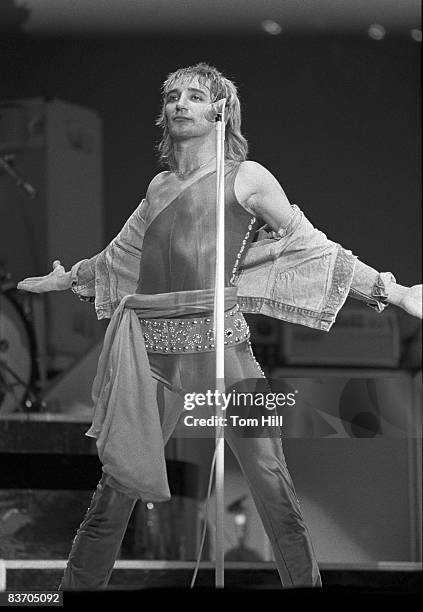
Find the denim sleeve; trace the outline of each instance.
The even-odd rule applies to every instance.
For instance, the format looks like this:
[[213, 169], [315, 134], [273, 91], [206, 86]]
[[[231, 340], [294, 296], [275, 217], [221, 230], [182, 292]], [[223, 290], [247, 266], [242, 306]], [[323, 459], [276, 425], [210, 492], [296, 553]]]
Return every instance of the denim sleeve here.
[[380, 273], [371, 267], [358, 260], [357, 261], [348, 296], [365, 302], [370, 307], [381, 313], [388, 306], [387, 297], [387, 290], [390, 284], [396, 282], [394, 275], [390, 272], [384, 272]]
[[82, 301], [91, 302], [91, 303], [95, 301], [95, 267], [98, 254], [89, 259], [85, 259], [78, 262], [72, 266], [71, 273], [71, 278], [72, 284], [71, 288], [73, 292]]
[[238, 302], [242, 311], [258, 313], [318, 329], [329, 331], [348, 295], [357, 258], [338, 244], [328, 239], [325, 234], [313, 226], [298, 206], [292, 205], [294, 213], [287, 227], [278, 229], [274, 236], [251, 244], [234, 281], [238, 288]]
[[91, 258], [82, 260], [76, 263], [71, 269], [72, 285], [72, 291], [83, 301], [94, 302], [98, 318], [109, 318], [124, 295], [134, 292], [138, 283], [139, 265], [145, 228], [145, 214], [148, 203], [144, 198], [131, 215], [115, 238], [107, 245], [105, 249]]

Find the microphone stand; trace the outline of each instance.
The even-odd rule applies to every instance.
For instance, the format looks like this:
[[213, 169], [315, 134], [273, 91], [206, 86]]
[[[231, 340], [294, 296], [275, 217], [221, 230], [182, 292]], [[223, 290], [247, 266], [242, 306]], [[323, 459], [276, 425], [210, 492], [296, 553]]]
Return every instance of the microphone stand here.
[[14, 156], [10, 155], [0, 156], [0, 171], [2, 170], [10, 176], [14, 181], [17, 187], [23, 190], [26, 195], [31, 199], [33, 199], [37, 196], [37, 192], [33, 186], [29, 183], [24, 180], [11, 166], [9, 162], [13, 160]]
[[[225, 390], [224, 355], [224, 330], [225, 280], [225, 219], [224, 214], [225, 176], [224, 172], [225, 166], [224, 144], [225, 138], [225, 128], [224, 113], [226, 100], [223, 100], [215, 119], [216, 123], [216, 254], [214, 314], [216, 373], [216, 398], [221, 397]], [[224, 588], [224, 514], [225, 510], [224, 503], [224, 426], [219, 424], [222, 417], [220, 409], [220, 402], [216, 401], [215, 408], [216, 422], [215, 431], [216, 457], [215, 470], [216, 504], [216, 526], [215, 543], [216, 555], [215, 578], [215, 588]]]

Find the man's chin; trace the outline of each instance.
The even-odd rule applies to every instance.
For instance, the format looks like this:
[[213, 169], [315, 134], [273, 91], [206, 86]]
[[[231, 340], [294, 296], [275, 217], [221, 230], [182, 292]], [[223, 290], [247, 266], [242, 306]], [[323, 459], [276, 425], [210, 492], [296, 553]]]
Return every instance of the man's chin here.
[[194, 130], [190, 129], [177, 129], [175, 130], [173, 129], [168, 131], [170, 135], [173, 140], [185, 140], [193, 137], [196, 135]]

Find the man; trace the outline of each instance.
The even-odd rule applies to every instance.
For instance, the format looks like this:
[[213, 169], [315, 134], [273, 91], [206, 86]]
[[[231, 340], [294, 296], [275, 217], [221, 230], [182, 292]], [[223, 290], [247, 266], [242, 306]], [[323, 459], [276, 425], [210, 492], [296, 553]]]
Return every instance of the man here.
[[[102, 253], [74, 265], [67, 273], [57, 260], [50, 275], [23, 280], [17, 288], [37, 292], [72, 288], [81, 299], [94, 300], [98, 318], [111, 317], [94, 385], [95, 415], [88, 435], [95, 436], [104, 474], [85, 518], [75, 538], [61, 588], [98, 588], [107, 584], [136, 499], [155, 501], [169, 499], [163, 448], [177, 424], [181, 411], [157, 405], [157, 386], [162, 385], [175, 394], [203, 392], [214, 387], [214, 340], [212, 323], [215, 243], [215, 127], [208, 117], [211, 104], [226, 97], [225, 190], [225, 373], [231, 384], [264, 377], [248, 343], [248, 329], [241, 312], [257, 312], [328, 331], [348, 294], [368, 302], [380, 312], [389, 303], [398, 305], [414, 316], [421, 316], [421, 287], [398, 286], [390, 273], [378, 274], [312, 226], [297, 207], [291, 206], [277, 180], [260, 164], [247, 160], [247, 144], [240, 131], [240, 107], [235, 85], [207, 64], [200, 64], [171, 73], [163, 88], [163, 108], [157, 124], [164, 130], [159, 150], [167, 169], [152, 179], [144, 199], [119, 234]], [[313, 548], [285, 462], [280, 437], [269, 431], [266, 437], [244, 438], [229, 427], [224, 434], [242, 467], [271, 543], [282, 584], [288, 587], [320, 586], [321, 582]], [[253, 243], [254, 234], [263, 221], [269, 229], [266, 239]]]

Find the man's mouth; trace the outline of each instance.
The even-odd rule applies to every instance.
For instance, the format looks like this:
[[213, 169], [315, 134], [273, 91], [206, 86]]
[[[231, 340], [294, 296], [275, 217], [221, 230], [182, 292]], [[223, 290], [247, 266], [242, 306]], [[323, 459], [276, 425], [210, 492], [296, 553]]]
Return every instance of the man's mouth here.
[[192, 121], [192, 119], [187, 117], [179, 116], [175, 117], [174, 117], [173, 121]]

